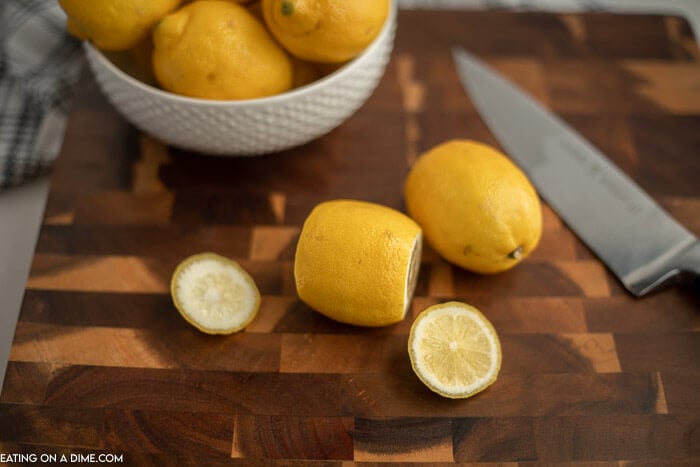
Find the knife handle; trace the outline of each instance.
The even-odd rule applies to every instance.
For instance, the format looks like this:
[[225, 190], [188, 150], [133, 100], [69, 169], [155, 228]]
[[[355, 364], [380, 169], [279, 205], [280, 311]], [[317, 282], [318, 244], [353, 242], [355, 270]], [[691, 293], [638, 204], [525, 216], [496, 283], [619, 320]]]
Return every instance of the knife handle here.
[[694, 287], [697, 292], [700, 292], [700, 241], [696, 240], [691, 246], [691, 247], [683, 257], [683, 262], [681, 265], [681, 273], [684, 277], [683, 279]]
[[700, 292], [700, 241], [696, 240], [691, 249], [685, 256], [686, 262], [683, 268], [684, 274], [695, 289], [696, 292]]
[[663, 264], [658, 266], [655, 271], [650, 271], [646, 278], [638, 281], [629, 287], [634, 294], [640, 297], [656, 290], [670, 286], [679, 285], [689, 285], [694, 287], [696, 291], [700, 292], [700, 240], [696, 239]]

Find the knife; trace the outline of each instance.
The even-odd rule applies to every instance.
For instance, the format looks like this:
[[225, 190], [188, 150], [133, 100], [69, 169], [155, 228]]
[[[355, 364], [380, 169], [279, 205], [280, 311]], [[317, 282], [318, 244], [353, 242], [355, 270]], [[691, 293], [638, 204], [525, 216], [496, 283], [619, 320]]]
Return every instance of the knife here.
[[453, 59], [461, 82], [482, 118], [508, 155], [522, 168], [537, 188], [541, 196], [559, 215], [562, 219], [596, 254], [633, 295], [640, 297], [663, 286], [697, 282], [700, 272], [700, 244], [698, 238], [676, 221], [631, 179], [596, 148], [560, 118], [547, 110], [521, 90], [464, 49], [454, 48]]

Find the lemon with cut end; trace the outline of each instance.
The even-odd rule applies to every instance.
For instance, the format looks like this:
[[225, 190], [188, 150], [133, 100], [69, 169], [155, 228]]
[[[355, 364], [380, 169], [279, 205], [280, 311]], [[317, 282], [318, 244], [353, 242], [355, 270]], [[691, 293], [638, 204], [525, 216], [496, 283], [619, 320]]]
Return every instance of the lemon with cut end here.
[[253, 279], [237, 262], [214, 253], [201, 253], [186, 258], [176, 267], [171, 280], [171, 296], [175, 306], [184, 319], [201, 331], [210, 334], [228, 334], [242, 330], [255, 318], [260, 305], [260, 293]]
[[294, 263], [294, 274], [296, 287], [299, 298], [310, 307], [336, 321], [361, 326], [385, 326], [403, 320], [409, 307], [415, 288], [421, 256], [422, 236], [419, 226], [405, 214], [385, 206], [368, 202], [349, 200], [334, 200], [321, 203], [314, 208], [304, 223], [297, 246]]
[[542, 233], [542, 213], [538, 194], [524, 173], [505, 155], [489, 145], [469, 140], [451, 140], [436, 146], [420, 156], [412, 168], [405, 182], [405, 199], [408, 213], [424, 230], [427, 242], [447, 261], [478, 273], [496, 273], [512, 268], [528, 256], [538, 244]]
[[493, 326], [483, 314], [473, 306], [459, 302], [447, 302], [429, 307], [420, 313], [412, 325], [409, 337], [408, 348], [412, 368], [421, 381], [433, 391], [447, 398], [466, 398], [481, 392], [496, 381], [501, 365], [501, 348], [498, 336]]
[[379, 33], [389, 14], [389, 0], [262, 0], [263, 13], [267, 26], [279, 42], [292, 54], [301, 59], [326, 63], [339, 63], [352, 59], [365, 49]]
[[293, 68], [288, 55], [276, 42], [262, 23], [245, 7], [237, 3], [219, 0], [197, 0], [166, 16], [153, 29], [153, 69], [158, 82], [165, 90], [190, 97], [221, 100], [253, 99], [278, 94], [289, 90], [293, 83]]
[[129, 49], [143, 40], [150, 34], [152, 26], [163, 17], [174, 10], [181, 4], [183, 0], [94, 0], [90, 1], [80, 0], [58, 0], [67, 16], [67, 28], [70, 33], [78, 38], [91, 41], [95, 46], [103, 50], [122, 51]]

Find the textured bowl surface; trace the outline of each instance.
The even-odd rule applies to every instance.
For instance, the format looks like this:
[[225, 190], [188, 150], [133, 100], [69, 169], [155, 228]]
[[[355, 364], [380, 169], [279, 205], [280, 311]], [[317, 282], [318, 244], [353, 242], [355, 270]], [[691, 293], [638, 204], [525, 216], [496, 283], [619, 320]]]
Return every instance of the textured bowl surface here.
[[221, 101], [198, 99], [175, 95], [139, 81], [120, 69], [89, 43], [84, 43], [88, 62], [100, 88], [112, 105], [129, 121], [143, 131], [173, 146], [202, 153], [221, 155], [257, 155], [279, 151], [301, 145], [322, 136], [342, 123], [361, 107], [377, 86], [384, 72], [392, 51], [396, 25], [396, 2], [392, 0], [389, 16], [380, 34], [361, 55], [329, 75], [313, 83], [282, 94], [265, 98], [237, 101]]

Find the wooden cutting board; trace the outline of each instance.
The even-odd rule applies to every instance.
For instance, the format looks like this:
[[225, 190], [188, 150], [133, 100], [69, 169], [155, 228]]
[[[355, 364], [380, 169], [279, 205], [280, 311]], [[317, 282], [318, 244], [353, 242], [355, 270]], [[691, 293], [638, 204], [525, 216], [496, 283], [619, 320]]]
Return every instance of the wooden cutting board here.
[[[405, 348], [412, 316], [400, 324], [380, 329], [363, 329], [331, 322], [302, 304], [295, 295], [292, 270], [295, 246], [301, 223], [316, 203], [333, 198], [363, 199], [403, 209], [402, 186], [407, 171], [421, 152], [449, 138], [471, 138], [497, 145], [460, 86], [449, 56], [451, 46], [463, 45], [527, 89], [585, 134], [691, 231], [700, 234], [700, 54], [686, 22], [675, 17], [433, 11], [401, 11], [394, 53], [382, 82], [365, 106], [341, 127], [304, 147], [259, 158], [216, 158], [181, 152], [141, 135], [109, 106], [87, 72], [79, 87], [63, 149], [52, 176], [52, 187], [0, 398], [0, 454], [58, 455], [110, 454], [128, 464], [212, 465], [269, 459], [289, 466], [289, 461], [503, 462], [602, 462], [643, 461], [671, 465], [700, 463], [700, 297], [688, 290], [670, 289], [639, 300], [631, 297], [550, 208], [545, 207], [543, 240], [535, 253], [516, 269], [494, 276], [479, 276], [450, 266], [429, 249], [424, 255], [412, 315], [430, 305], [453, 298], [475, 304], [492, 320], [503, 342], [503, 365], [498, 381], [483, 393], [467, 400], [446, 400], [432, 393], [413, 375]], [[183, 322], [171, 304], [167, 286], [174, 267], [184, 256], [210, 250], [236, 259], [252, 274], [264, 295], [259, 316], [243, 333], [224, 337], [205, 336]]]

